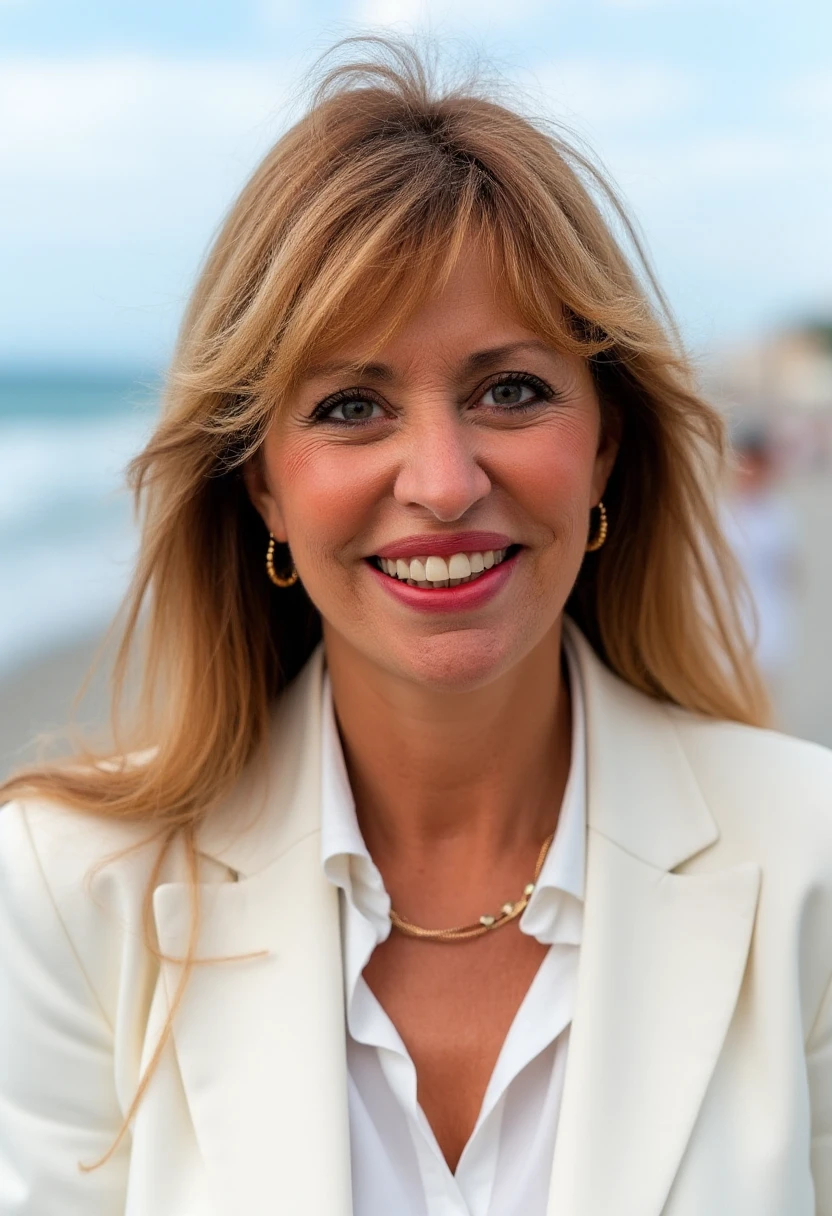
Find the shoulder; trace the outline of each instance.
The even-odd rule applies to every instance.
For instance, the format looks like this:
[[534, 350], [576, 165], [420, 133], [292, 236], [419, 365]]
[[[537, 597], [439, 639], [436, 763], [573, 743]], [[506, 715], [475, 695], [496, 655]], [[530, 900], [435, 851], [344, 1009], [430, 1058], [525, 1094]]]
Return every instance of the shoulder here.
[[64, 903], [81, 889], [102, 889], [114, 881], [122, 886], [141, 881], [149, 872], [158, 835], [148, 824], [114, 819], [75, 809], [44, 797], [33, 796], [14, 800], [0, 807], [0, 867], [4, 871], [34, 868], [46, 884], [57, 903]]
[[603, 787], [613, 802], [624, 783], [634, 804], [641, 806], [645, 799], [658, 810], [688, 791], [714, 821], [721, 839], [736, 838], [738, 851], [746, 848], [745, 860], [787, 832], [809, 861], [813, 850], [827, 863], [828, 882], [832, 883], [832, 752], [821, 746], [774, 731], [709, 717], [648, 695], [609, 670], [574, 626], [570, 626], [569, 639], [576, 647], [581, 667], [590, 745], [593, 740], [604, 759]]
[[146, 825], [117, 821], [76, 810], [44, 798], [32, 797], [12, 801], [0, 807], [0, 870], [8, 880], [17, 872], [36, 872], [46, 884], [57, 902], [62, 902], [84, 886], [96, 885], [96, 874], [110, 868], [122, 883], [146, 870], [151, 838]]
[[719, 832], [712, 859], [727, 862], [753, 860], [760, 864], [769, 896], [786, 898], [795, 909], [820, 901], [832, 927], [832, 753], [824, 747], [774, 731], [707, 719], [676, 709], [669, 711], [685, 756]]
[[727, 799], [739, 814], [754, 807], [755, 815], [787, 813], [792, 822], [801, 821], [807, 830], [816, 830], [818, 843], [827, 842], [832, 848], [832, 751], [820, 745], [775, 731], [731, 722], [713, 720], [672, 707], [668, 710], [683, 748], [699, 782], [721, 801]]
[[143, 927], [143, 900], [159, 855], [160, 841], [151, 838], [146, 825], [116, 823], [37, 798], [28, 798], [0, 806], [0, 934], [7, 969], [16, 957], [24, 967], [42, 969], [59, 985], [86, 985], [108, 1016], [114, 1016], [119, 984], [129, 954], [134, 965], [146, 963]]

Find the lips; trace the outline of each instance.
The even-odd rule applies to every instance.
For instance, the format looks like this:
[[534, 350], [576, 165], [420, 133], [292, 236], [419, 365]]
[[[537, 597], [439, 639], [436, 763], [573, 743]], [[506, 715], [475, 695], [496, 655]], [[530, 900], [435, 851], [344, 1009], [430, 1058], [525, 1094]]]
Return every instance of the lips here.
[[[369, 575], [378, 581], [380, 588], [400, 604], [419, 613], [457, 616], [483, 608], [498, 595], [511, 579], [523, 547], [515, 544], [496, 552], [500, 559], [485, 569], [485, 554], [479, 554], [483, 559], [483, 571], [474, 571], [466, 578], [451, 578], [435, 581], [398, 578], [398, 562], [409, 569], [420, 559], [414, 558], [408, 563], [399, 557], [393, 565], [396, 574], [387, 573], [393, 560], [374, 557], [365, 559]], [[436, 555], [428, 555], [425, 559], [425, 573], [443, 573], [445, 568], [450, 576], [454, 554], [447, 562]], [[432, 564], [441, 560], [442, 567]], [[382, 561], [387, 566], [388, 570], [382, 569]], [[460, 565], [454, 564], [453, 569], [461, 569]]]
[[514, 543], [513, 538], [503, 533], [479, 531], [468, 531], [455, 534], [422, 534], [409, 536], [390, 543], [376, 550], [374, 556], [378, 558], [407, 560], [432, 556], [448, 559], [457, 554], [468, 554], [507, 549]]

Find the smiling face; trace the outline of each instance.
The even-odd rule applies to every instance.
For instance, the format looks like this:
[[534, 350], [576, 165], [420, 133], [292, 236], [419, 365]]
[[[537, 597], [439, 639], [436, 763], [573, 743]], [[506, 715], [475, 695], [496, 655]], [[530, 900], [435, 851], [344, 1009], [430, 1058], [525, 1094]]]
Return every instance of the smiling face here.
[[442, 688], [471, 688], [488, 682], [523, 660], [558, 624], [585, 552], [591, 507], [601, 498], [616, 453], [615, 438], [601, 428], [601, 413], [589, 368], [581, 358], [548, 348], [503, 302], [475, 245], [463, 252], [445, 287], [417, 309], [400, 331], [365, 363], [375, 334], [359, 335], [348, 347], [325, 352], [326, 364], [312, 369], [270, 428], [260, 452], [247, 468], [248, 489], [269, 530], [288, 545], [306, 591], [322, 615], [326, 648], [341, 647], [397, 677]]

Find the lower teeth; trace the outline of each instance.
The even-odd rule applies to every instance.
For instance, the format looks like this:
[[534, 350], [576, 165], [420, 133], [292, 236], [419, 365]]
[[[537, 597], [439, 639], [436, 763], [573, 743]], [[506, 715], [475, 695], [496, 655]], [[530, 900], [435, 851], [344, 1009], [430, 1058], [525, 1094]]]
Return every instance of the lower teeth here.
[[439, 589], [451, 586], [451, 587], [472, 582], [488, 571], [484, 571], [473, 573], [465, 578], [457, 579], [442, 580], [437, 582], [425, 581], [416, 581], [412, 579], [398, 579], [397, 576], [387, 576], [393, 578], [397, 581], [405, 582], [406, 585], [418, 587], [422, 589]]

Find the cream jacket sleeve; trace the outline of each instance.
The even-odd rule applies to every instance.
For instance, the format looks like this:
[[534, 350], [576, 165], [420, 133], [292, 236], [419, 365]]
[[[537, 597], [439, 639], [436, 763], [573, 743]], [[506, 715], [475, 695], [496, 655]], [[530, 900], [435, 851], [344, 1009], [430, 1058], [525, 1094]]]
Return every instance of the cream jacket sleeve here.
[[4, 1216], [112, 1216], [124, 1213], [129, 1143], [125, 1143], [106, 1166], [89, 1174], [81, 1171], [79, 1162], [91, 1163], [108, 1151], [121, 1124], [121, 1113], [115, 1087], [113, 1045], [114, 1028], [62, 918], [58, 893], [50, 890], [32, 841], [28, 822], [20, 807], [12, 804], [0, 809], [0, 957], [5, 978], [0, 996], [0, 1213]]

